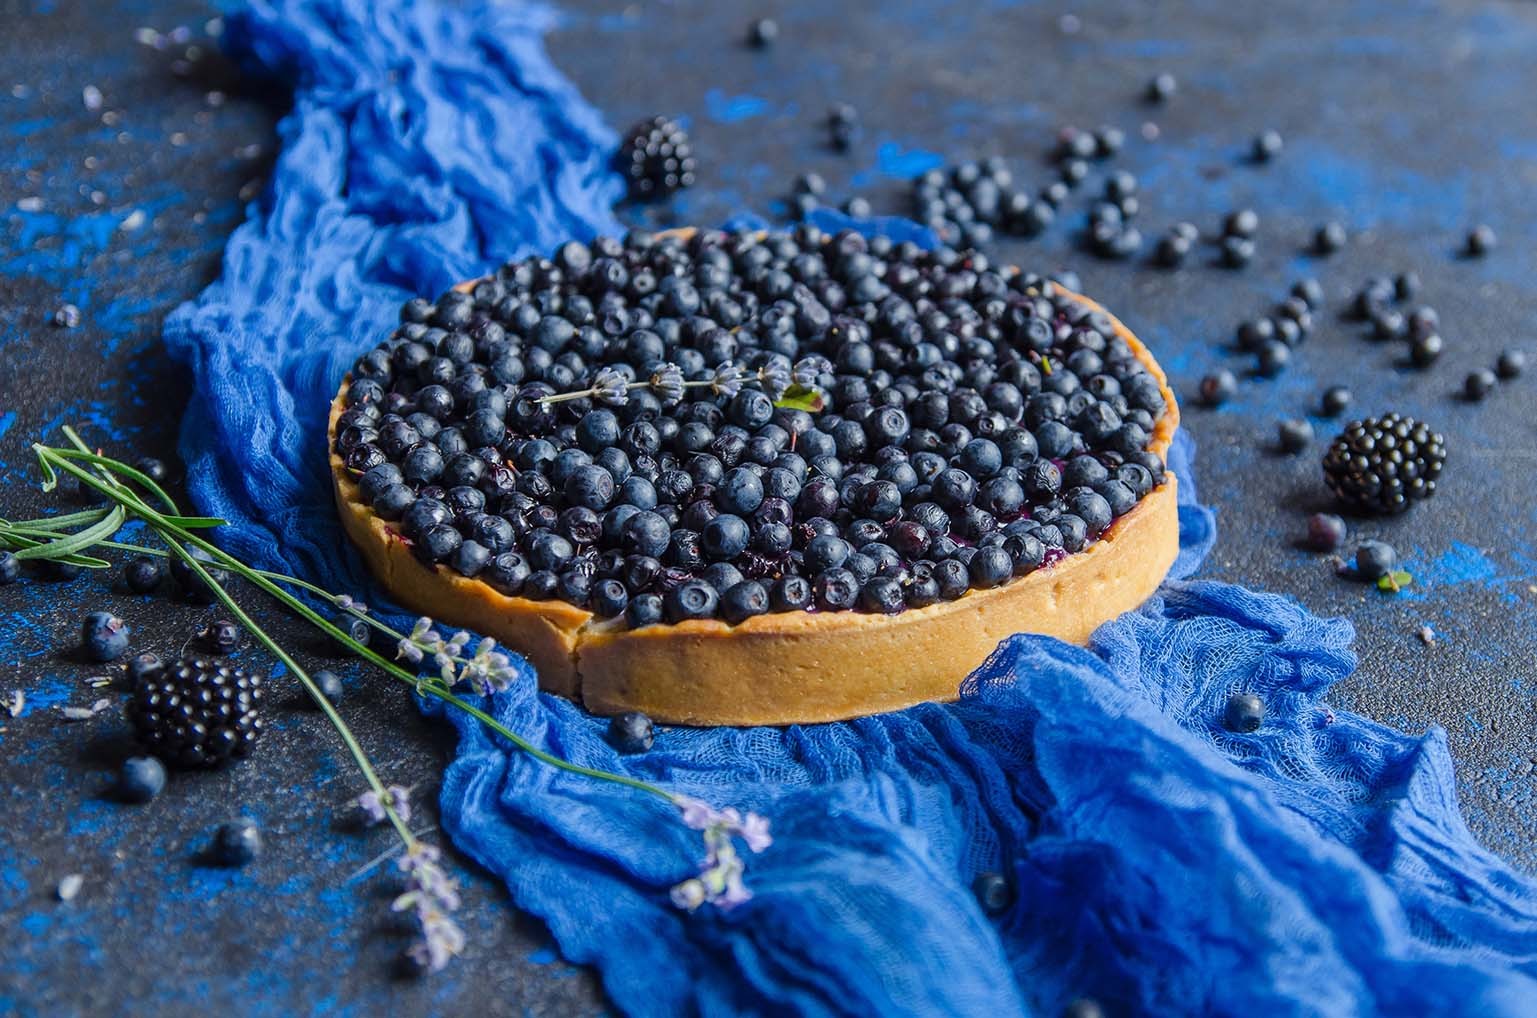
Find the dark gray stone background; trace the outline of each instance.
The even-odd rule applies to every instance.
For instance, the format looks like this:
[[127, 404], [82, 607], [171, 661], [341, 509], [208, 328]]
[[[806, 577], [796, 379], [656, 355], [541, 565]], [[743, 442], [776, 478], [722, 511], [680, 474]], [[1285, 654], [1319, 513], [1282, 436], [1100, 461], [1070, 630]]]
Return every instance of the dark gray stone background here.
[[[1141, 176], [1148, 241], [1179, 218], [1213, 229], [1227, 210], [1250, 204], [1262, 215], [1259, 259], [1242, 273], [1194, 262], [1179, 273], [1094, 261], [1074, 248], [1082, 203], [1041, 241], [998, 244], [997, 255], [1034, 268], [1067, 268], [1152, 344], [1186, 398], [1203, 371], [1235, 357], [1225, 346], [1240, 319], [1264, 311], [1304, 274], [1324, 280], [1332, 304], [1293, 370], [1277, 381], [1245, 383], [1240, 398], [1220, 412], [1187, 406], [1203, 499], [1217, 508], [1221, 539], [1203, 575], [1292, 594], [1314, 611], [1352, 619], [1362, 666], [1334, 695], [1336, 704], [1412, 731], [1446, 727], [1470, 824], [1483, 841], [1530, 871], [1537, 857], [1530, 771], [1537, 759], [1533, 538], [1534, 380], [1523, 378], [1477, 406], [1456, 398], [1463, 375], [1513, 344], [1536, 353], [1537, 106], [1537, 5], [1371, 1], [1358, 3], [1010, 4], [774, 4], [783, 38], [765, 54], [738, 45], [751, 13], [732, 4], [631, 4], [573, 1], [550, 44], [558, 63], [616, 128], [658, 111], [686, 115], [702, 165], [700, 186], [666, 209], [625, 213], [661, 224], [714, 223], [744, 209], [775, 217], [795, 172], [818, 169], [839, 198], [858, 191], [887, 213], [905, 211], [903, 179], [935, 158], [1000, 154], [1037, 187], [1051, 177], [1043, 157], [1058, 126], [1117, 123], [1132, 139], [1120, 164]], [[393, 880], [354, 872], [393, 845], [385, 832], [356, 833], [337, 817], [361, 787], [333, 734], [282, 679], [274, 682], [273, 731], [252, 761], [216, 774], [178, 777], [151, 806], [126, 807], [108, 795], [112, 771], [128, 750], [118, 690], [91, 691], [71, 648], [81, 613], [107, 606], [135, 624], [138, 646], [171, 654], [215, 611], [108, 590], [108, 577], [0, 588], [0, 697], [26, 692], [22, 715], [0, 718], [0, 1011], [23, 1014], [592, 1013], [607, 1009], [596, 977], [559, 959], [539, 924], [507, 907], [502, 889], [459, 859], [469, 951], [448, 972], [419, 984], [389, 975], [404, 938], [387, 913]], [[281, 104], [241, 94], [216, 60], [183, 61], [212, 12], [191, 1], [105, 3], [0, 0], [0, 162], [0, 513], [16, 519], [42, 506], [26, 445], [72, 421], [113, 452], [173, 457], [187, 379], [159, 349], [159, 321], [214, 277], [222, 244], [271, 161]], [[1327, 562], [1294, 546], [1308, 511], [1326, 505], [1316, 461], [1322, 446], [1299, 458], [1273, 451], [1275, 420], [1308, 411], [1330, 382], [1351, 384], [1363, 413], [1406, 410], [1445, 430], [1453, 457], [1439, 498], [1405, 517], [1358, 526], [1399, 546], [1416, 583], [1396, 598], [1335, 577]], [[338, 661], [349, 681], [348, 718], [393, 780], [415, 784], [421, 825], [432, 823], [435, 780], [453, 748], [399, 693]], [[1441, 311], [1448, 352], [1431, 372], [1410, 372], [1336, 313], [1363, 278], [1414, 268], [1425, 278], [1425, 299]], [[267, 835], [264, 857], [239, 873], [202, 866], [196, 856], [217, 823], [239, 812], [258, 817]], [[834, 99], [856, 104], [866, 130], [852, 155], [829, 153], [817, 122]], [[1333, 216], [1353, 229], [1348, 251], [1321, 262], [1302, 251], [1314, 224]], [[1502, 247], [1482, 262], [1455, 257], [1464, 229], [1482, 220], [1499, 230]], [[1249, 137], [1267, 126], [1282, 131], [1288, 147], [1270, 168], [1244, 162]], [[1183, 91], [1167, 108], [1139, 103], [1141, 85], [1162, 68], [1178, 74]], [[107, 696], [113, 707], [88, 722], [64, 724], [58, 709]], [[192, 33], [163, 51], [134, 40], [137, 27]], [[72, 332], [48, 324], [62, 300], [80, 304], [85, 322]], [[282, 617], [261, 615], [277, 631], [319, 657], [315, 642]], [[78, 899], [57, 902], [56, 883], [71, 872], [85, 877]], [[85, 86], [101, 90], [101, 109], [85, 109]]]

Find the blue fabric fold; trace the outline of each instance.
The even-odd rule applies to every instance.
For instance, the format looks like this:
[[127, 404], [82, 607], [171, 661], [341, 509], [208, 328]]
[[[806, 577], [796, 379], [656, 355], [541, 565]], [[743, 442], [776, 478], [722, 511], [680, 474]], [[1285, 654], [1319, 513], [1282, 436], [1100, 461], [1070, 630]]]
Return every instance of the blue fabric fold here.
[[[460, 744], [442, 788], [443, 825], [457, 847], [505, 881], [517, 905], [545, 919], [568, 959], [596, 965], [614, 1002], [629, 1014], [1050, 1014], [1081, 993], [1128, 1013], [1299, 1014], [1530, 1013], [1537, 998], [1537, 886], [1475, 842], [1460, 818], [1444, 735], [1409, 736], [1327, 705], [1327, 690], [1355, 667], [1348, 622], [1316, 618], [1287, 598], [1190, 578], [1216, 538], [1211, 515], [1196, 502], [1190, 446], [1182, 437], [1172, 457], [1181, 482], [1181, 552], [1171, 580], [1146, 607], [1103, 626], [1087, 649], [1024, 634], [1007, 640], [950, 703], [839, 724], [778, 729], [663, 730], [652, 752], [621, 758], [604, 741], [604, 722], [537, 690], [533, 673], [483, 706], [527, 740], [580, 763], [631, 773], [719, 805], [752, 809], [771, 817], [775, 844], [748, 862], [752, 900], [730, 911], [678, 912], [666, 891], [696, 865], [700, 842], [660, 800], [545, 768], [451, 711]], [[543, 9], [469, 0], [451, 6], [398, 0], [266, 0], [232, 14], [225, 41], [245, 69], [294, 93], [271, 186], [229, 242], [220, 279], [166, 322], [166, 342], [197, 378], [181, 441], [198, 507], [231, 520], [223, 540], [249, 560], [354, 592], [370, 586], [333, 517], [325, 466], [324, 409], [350, 362], [380, 337], [407, 296], [435, 293], [502, 260], [618, 228], [610, 213], [622, 184], [606, 167], [614, 136], [546, 59], [539, 38], [549, 19]], [[1010, 873], [1019, 898], [1001, 917], [984, 917], [968, 885], [984, 869]], [[1228, 733], [1219, 720], [1234, 690], [1256, 692], [1267, 704], [1266, 725], [1251, 735]]]

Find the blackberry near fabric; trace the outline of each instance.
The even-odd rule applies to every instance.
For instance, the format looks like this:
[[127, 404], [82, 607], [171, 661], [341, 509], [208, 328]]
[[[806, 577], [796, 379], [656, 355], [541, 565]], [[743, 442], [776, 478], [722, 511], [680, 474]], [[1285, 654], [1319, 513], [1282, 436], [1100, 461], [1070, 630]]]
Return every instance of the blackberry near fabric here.
[[[556, 598], [632, 624], [655, 616], [630, 600], [656, 593], [671, 621], [720, 617], [733, 624], [795, 604], [770, 589], [790, 576], [810, 580], [817, 608], [889, 614], [934, 603], [935, 589], [923, 580], [945, 559], [960, 559], [969, 583], [937, 587], [940, 600], [1002, 585], [1091, 544], [1164, 480], [1163, 462], [1149, 447], [1168, 409], [1162, 384], [1109, 317], [1039, 276], [995, 266], [979, 251], [936, 250], [805, 225], [792, 232], [631, 235], [563, 245], [553, 256], [512, 262], [467, 288], [405, 303], [393, 334], [356, 362], [334, 425], [334, 451], [380, 519], [391, 521], [422, 563], [485, 578], [507, 596]], [[1032, 469], [1069, 456], [1095, 467], [1065, 487], [1031, 482]], [[554, 575], [554, 586], [491, 565], [494, 556], [511, 553]], [[816, 412], [775, 404], [794, 387], [817, 396]], [[818, 550], [831, 540], [842, 550], [832, 558]]]
[[1344, 504], [1361, 511], [1387, 514], [1402, 512], [1418, 501], [1432, 497], [1447, 456], [1443, 437], [1412, 418], [1392, 412], [1380, 418], [1368, 418], [1351, 422], [1332, 442], [1322, 461], [1327, 486]]
[[213, 767], [248, 754], [264, 730], [259, 708], [262, 697], [262, 677], [231, 665], [198, 658], [182, 658], [138, 677], [125, 712], [141, 745], [163, 761], [185, 767]]
[[697, 165], [688, 136], [677, 122], [661, 114], [633, 126], [621, 146], [617, 159], [621, 170], [627, 176], [631, 196], [640, 199], [663, 197], [695, 184]]

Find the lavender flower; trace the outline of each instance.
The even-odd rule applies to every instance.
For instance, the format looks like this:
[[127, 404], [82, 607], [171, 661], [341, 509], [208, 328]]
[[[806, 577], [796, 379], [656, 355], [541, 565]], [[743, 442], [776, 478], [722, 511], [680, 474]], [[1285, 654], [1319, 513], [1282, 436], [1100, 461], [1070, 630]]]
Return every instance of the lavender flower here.
[[596, 372], [591, 387], [593, 396], [601, 402], [615, 406], [623, 406], [628, 400], [628, 382], [624, 375], [612, 367], [603, 367]]
[[791, 385], [792, 379], [791, 371], [784, 362], [776, 358], [763, 366], [758, 372], [758, 380], [772, 400], [776, 401], [782, 398]]
[[820, 355], [810, 355], [795, 362], [792, 369], [791, 376], [794, 383], [808, 389], [817, 387], [819, 376], [832, 370], [832, 364], [828, 359]]
[[672, 405], [681, 401], [684, 393], [684, 378], [680, 367], [671, 363], [663, 363], [658, 365], [650, 380], [650, 385], [653, 392], [664, 405]]
[[743, 369], [739, 366], [725, 361], [716, 369], [711, 385], [716, 394], [733, 397], [740, 391], [744, 375]]
[[385, 795], [381, 796], [377, 790], [371, 789], [365, 792], [356, 799], [354, 803], [369, 825], [377, 825], [389, 818], [386, 806], [396, 814], [402, 823], [408, 823], [411, 816], [409, 797], [409, 789], [396, 785], [390, 785], [385, 790]]
[[434, 846], [414, 841], [408, 851], [397, 860], [397, 867], [407, 875], [406, 890], [394, 900], [392, 907], [397, 912], [411, 911], [418, 924], [420, 937], [408, 950], [409, 956], [424, 970], [434, 972], [443, 969], [454, 956], [462, 952], [466, 942], [464, 933], [449, 915], [461, 905], [456, 884], [439, 865], [440, 853]]
[[772, 844], [768, 820], [750, 811], [744, 816], [733, 808], [717, 810], [700, 800], [685, 796], [675, 796], [674, 801], [686, 826], [702, 832], [707, 853], [697, 876], [688, 878], [671, 888], [670, 897], [678, 908], [692, 912], [708, 902], [726, 910], [748, 900], [753, 896], [742, 880], [746, 865], [736, 851], [733, 836], [741, 837], [751, 852], [760, 853]]

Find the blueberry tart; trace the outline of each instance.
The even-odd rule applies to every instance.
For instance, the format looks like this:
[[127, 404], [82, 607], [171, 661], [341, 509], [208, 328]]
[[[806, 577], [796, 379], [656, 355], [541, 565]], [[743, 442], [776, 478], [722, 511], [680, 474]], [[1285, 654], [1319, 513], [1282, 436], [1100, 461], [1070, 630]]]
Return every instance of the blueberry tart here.
[[635, 710], [668, 723], [745, 725], [825, 722], [956, 698], [961, 682], [1009, 634], [1033, 631], [1083, 643], [1099, 624], [1140, 604], [1159, 585], [1177, 552], [1176, 478], [1164, 465], [1179, 413], [1161, 369], [1132, 333], [1090, 299], [976, 253], [801, 228], [780, 234], [681, 230], [568, 243], [550, 257], [521, 259], [438, 297], [407, 302], [391, 335], [357, 361], [332, 405], [328, 431], [336, 499], [345, 529], [381, 582], [409, 608], [492, 636], [529, 657], [544, 688], [609, 716]]

